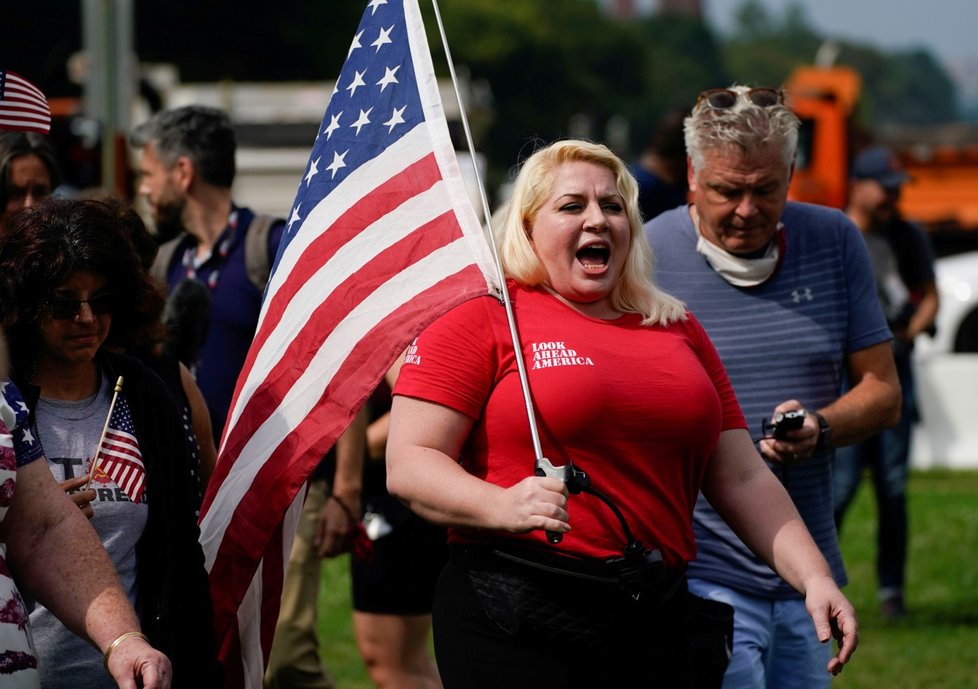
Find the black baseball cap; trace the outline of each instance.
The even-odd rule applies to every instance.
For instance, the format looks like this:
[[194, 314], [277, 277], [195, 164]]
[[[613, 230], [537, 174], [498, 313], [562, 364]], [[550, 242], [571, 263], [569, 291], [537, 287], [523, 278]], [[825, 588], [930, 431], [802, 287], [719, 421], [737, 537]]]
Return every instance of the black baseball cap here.
[[851, 178], [857, 180], [873, 179], [879, 182], [885, 189], [896, 189], [911, 178], [903, 169], [893, 153], [884, 146], [874, 146], [861, 151], [854, 159], [851, 170]]

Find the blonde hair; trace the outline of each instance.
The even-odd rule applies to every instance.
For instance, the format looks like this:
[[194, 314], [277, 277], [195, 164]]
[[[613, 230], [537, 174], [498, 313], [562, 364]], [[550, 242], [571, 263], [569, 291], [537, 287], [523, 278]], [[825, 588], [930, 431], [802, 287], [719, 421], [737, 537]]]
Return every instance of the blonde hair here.
[[618, 191], [624, 202], [630, 228], [630, 243], [622, 272], [611, 293], [611, 304], [617, 311], [642, 313], [644, 325], [663, 324], [685, 319], [685, 308], [682, 302], [657, 288], [653, 282], [653, 255], [643, 231], [638, 202], [638, 185], [625, 164], [606, 146], [580, 140], [562, 140], [536, 151], [524, 162], [514, 183], [508, 204], [493, 215], [494, 230], [498, 239], [500, 259], [506, 276], [526, 286], [546, 285], [549, 281], [547, 270], [537, 255], [528, 235], [537, 214], [552, 191], [556, 171], [563, 164], [573, 162], [587, 162], [605, 167], [613, 173]]

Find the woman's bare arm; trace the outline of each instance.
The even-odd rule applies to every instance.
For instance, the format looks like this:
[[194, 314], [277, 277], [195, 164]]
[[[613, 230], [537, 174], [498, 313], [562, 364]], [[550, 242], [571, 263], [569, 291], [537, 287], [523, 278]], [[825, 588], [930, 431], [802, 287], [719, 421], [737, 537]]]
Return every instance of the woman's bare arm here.
[[853, 607], [836, 585], [828, 565], [812, 538], [784, 487], [759, 456], [745, 428], [721, 432], [714, 459], [709, 464], [702, 488], [703, 493], [710, 503], [751, 550], [805, 597], [807, 608], [814, 622], [819, 639], [826, 643], [834, 636], [839, 644], [838, 653], [829, 661], [828, 670], [834, 674], [840, 672], [858, 645], [858, 625]]
[[[103, 653], [121, 634], [140, 630], [139, 621], [122, 588], [115, 570], [96, 533], [80, 510], [56, 483], [43, 458], [18, 469], [16, 487], [12, 502], [0, 530], [7, 547], [7, 561], [19, 584], [27, 593], [50, 609], [72, 632], [87, 639]], [[136, 689], [135, 679], [140, 678], [145, 689], [168, 687], [172, 672], [165, 656], [138, 637], [131, 637], [120, 643], [112, 652], [109, 667], [120, 687]]]
[[426, 520], [443, 525], [524, 532], [536, 529], [561, 532], [568, 532], [567, 493], [564, 483], [558, 479], [529, 476], [510, 488], [497, 486], [469, 474], [456, 460], [473, 424], [473, 420], [462, 413], [441, 405], [409, 397], [395, 396], [392, 406], [387, 454], [388, 490]]

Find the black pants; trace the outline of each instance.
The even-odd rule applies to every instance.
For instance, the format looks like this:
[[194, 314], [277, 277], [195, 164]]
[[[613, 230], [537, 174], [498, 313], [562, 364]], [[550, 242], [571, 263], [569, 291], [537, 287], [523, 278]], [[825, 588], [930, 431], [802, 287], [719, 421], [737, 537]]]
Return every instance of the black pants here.
[[519, 689], [564, 689], [610, 687], [684, 688], [689, 687], [685, 619], [685, 581], [664, 604], [650, 596], [637, 601], [623, 592], [617, 584], [595, 583], [502, 561], [476, 562], [455, 553], [441, 575], [436, 590], [433, 615], [436, 658], [445, 689]]

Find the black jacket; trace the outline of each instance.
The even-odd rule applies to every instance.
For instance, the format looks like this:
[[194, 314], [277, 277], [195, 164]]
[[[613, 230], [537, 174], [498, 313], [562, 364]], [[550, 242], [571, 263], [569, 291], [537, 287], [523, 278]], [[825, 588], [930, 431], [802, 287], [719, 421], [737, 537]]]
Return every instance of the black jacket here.
[[[222, 671], [216, 657], [208, 582], [194, 514], [194, 495], [182, 425], [176, 406], [162, 381], [133, 357], [101, 351], [97, 361], [104, 375], [114, 382], [120, 374], [124, 379], [122, 394], [128, 403], [146, 470], [146, 487], [149, 509], [146, 527], [136, 547], [138, 590], [137, 608], [140, 612], [141, 625], [153, 646], [168, 656], [174, 668], [173, 689], [222, 685]], [[17, 377], [13, 377], [30, 409], [32, 424], [40, 390]]]

